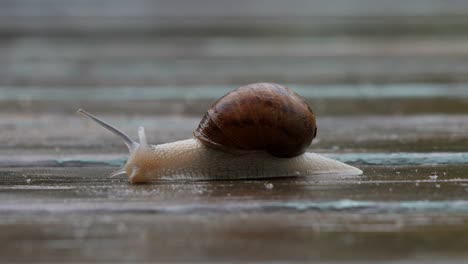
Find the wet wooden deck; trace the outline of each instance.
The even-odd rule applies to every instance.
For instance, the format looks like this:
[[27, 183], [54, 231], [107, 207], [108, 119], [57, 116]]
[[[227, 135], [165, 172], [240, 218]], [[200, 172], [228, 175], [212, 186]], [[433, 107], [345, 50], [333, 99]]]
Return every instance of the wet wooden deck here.
[[[371, 263], [465, 263], [468, 258], [468, 37], [468, 5], [462, 1], [414, 1], [413, 6], [402, 0], [383, 3], [368, 0], [332, 1], [272, 1], [267, 7], [257, 0], [227, 9], [228, 1], [201, 1], [199, 6], [183, 7], [181, 1], [90, 1], [16, 0], [0, 2], [0, 237], [0, 262], [151, 262], [156, 261], [203, 262], [307, 262], [340, 263], [344, 261]], [[76, 114], [76, 109], [83, 108], [96, 114], [135, 137], [138, 125], [146, 126], [149, 142], [156, 144], [188, 138], [206, 109], [215, 99], [237, 86], [256, 81], [273, 81], [287, 85], [306, 97], [318, 117], [319, 135], [309, 149], [362, 168], [365, 175], [357, 177], [324, 176], [251, 181], [161, 181], [145, 185], [132, 185], [123, 177], [109, 177], [110, 173], [123, 164], [127, 150], [117, 138]]]

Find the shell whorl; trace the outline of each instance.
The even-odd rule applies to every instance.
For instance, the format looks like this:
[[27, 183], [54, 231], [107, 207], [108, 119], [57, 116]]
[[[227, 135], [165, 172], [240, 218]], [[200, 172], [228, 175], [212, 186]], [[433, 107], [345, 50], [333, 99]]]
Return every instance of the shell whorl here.
[[304, 99], [288, 88], [275, 83], [256, 83], [240, 87], [224, 96], [214, 103], [209, 109], [194, 132], [194, 136], [208, 147], [229, 151], [254, 151], [263, 150], [277, 157], [293, 157], [304, 153], [316, 135], [317, 129], [315, 117], [310, 107]]

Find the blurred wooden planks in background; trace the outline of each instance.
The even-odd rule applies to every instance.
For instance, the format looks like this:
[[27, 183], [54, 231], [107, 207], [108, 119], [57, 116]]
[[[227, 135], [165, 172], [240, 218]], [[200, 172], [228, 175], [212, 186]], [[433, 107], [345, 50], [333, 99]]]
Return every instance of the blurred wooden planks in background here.
[[218, 1], [206, 0], [194, 2], [186, 1], [158, 1], [138, 0], [129, 2], [120, 0], [74, 1], [42, 0], [3, 0], [0, 4], [0, 25], [4, 32], [17, 33], [39, 33], [52, 34], [57, 31], [65, 34], [84, 33], [82, 32], [119, 33], [166, 33], [178, 36], [180, 32], [204, 35], [216, 33], [223, 35], [242, 34], [240, 35], [277, 33], [292, 34], [300, 33], [313, 34], [361, 33], [387, 35], [400, 32], [414, 34], [437, 32], [444, 34], [458, 32], [465, 32], [468, 9], [468, 4], [463, 1], [454, 0], [448, 1], [429, 0], [397, 1], [347, 0], [335, 0], [329, 1], [323, 0], [265, 1], [261, 0], [232, 2], [227, 0]]
[[260, 80], [272, 80], [283, 83], [454, 82], [465, 81], [468, 74], [467, 58], [468, 6], [464, 1], [396, 1], [388, 2], [363, 0], [345, 1], [270, 1], [244, 1], [234, 4], [229, 1], [202, 1], [195, 4], [184, 1], [119, 1], [105, 0], [93, 1], [17, 0], [19, 1], [0, 1], [0, 84], [33, 86], [40, 85], [68, 87], [75, 85], [98, 86], [104, 85], [209, 84], [243, 84]]

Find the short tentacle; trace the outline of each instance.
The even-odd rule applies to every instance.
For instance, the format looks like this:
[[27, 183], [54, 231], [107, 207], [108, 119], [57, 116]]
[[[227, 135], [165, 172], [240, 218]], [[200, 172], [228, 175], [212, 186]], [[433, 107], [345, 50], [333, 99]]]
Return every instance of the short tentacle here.
[[111, 174], [111, 177], [116, 177], [122, 175], [126, 175], [126, 168], [124, 167], [116, 171]]
[[143, 126], [140, 126], [138, 130], [139, 141], [140, 147], [144, 148], [148, 148], [149, 146], [147, 142], [145, 131], [145, 130]]

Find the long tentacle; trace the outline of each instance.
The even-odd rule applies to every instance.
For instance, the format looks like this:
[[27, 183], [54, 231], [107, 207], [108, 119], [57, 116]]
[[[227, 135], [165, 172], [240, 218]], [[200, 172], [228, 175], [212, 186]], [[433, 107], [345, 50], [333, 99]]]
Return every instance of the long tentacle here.
[[81, 109], [80, 108], [77, 112], [82, 114], [91, 119], [114, 134], [120, 137], [124, 142], [128, 148], [131, 153], [138, 145], [138, 143], [129, 138], [127, 135], [118, 129], [102, 120], [99, 119], [93, 115]]

